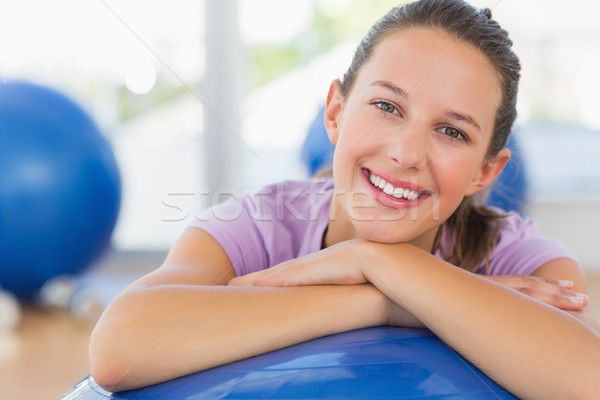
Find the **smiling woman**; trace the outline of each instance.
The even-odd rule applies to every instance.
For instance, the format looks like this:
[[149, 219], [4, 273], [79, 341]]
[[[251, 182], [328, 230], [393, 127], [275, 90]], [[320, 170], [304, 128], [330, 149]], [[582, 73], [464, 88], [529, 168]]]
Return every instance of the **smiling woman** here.
[[505, 146], [516, 116], [516, 98], [520, 66], [507, 33], [491, 17], [490, 9], [479, 10], [460, 0], [421, 0], [391, 10], [374, 25], [359, 45], [347, 74], [331, 83], [326, 102], [325, 123], [330, 140], [335, 146], [333, 176], [309, 181], [285, 181], [236, 196], [203, 212], [181, 236], [160, 268], [133, 283], [108, 307], [92, 334], [90, 351], [93, 380], [108, 391], [119, 391], [149, 385], [289, 346], [325, 335], [374, 326], [425, 327], [509, 391], [521, 398], [589, 398], [600, 390], [597, 372], [600, 367], [600, 326], [591, 313], [584, 278], [572, 254], [560, 244], [539, 234], [532, 220], [477, 204], [476, 197], [493, 182], [511, 156]]

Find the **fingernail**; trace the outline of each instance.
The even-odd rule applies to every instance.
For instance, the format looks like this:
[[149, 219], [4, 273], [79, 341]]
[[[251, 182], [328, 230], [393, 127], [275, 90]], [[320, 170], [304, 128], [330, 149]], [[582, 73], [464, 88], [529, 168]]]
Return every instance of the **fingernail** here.
[[584, 298], [577, 295], [576, 296], [570, 297], [567, 298], [573, 303], [578, 304], [582, 304], [584, 300]]
[[574, 284], [574, 282], [569, 280], [558, 280], [559, 285], [565, 287], [572, 287]]

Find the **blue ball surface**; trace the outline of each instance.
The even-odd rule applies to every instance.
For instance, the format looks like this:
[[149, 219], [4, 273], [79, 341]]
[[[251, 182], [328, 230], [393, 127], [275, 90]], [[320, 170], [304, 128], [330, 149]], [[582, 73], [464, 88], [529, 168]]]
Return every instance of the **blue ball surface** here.
[[429, 330], [391, 327], [376, 327], [331, 335], [276, 351], [137, 390], [115, 393], [106, 392], [97, 385], [91, 377], [86, 378], [73, 387], [61, 400], [154, 399], [188, 400], [197, 399], [406, 399], [438, 400], [445, 399], [477, 400], [492, 399], [515, 400], [514, 396], [494, 382], [443, 342]]
[[60, 274], [75, 274], [87, 267], [107, 246], [118, 216], [121, 195], [120, 174], [110, 145], [91, 118], [73, 101], [54, 90], [26, 82], [2, 82], [0, 86], [0, 286], [20, 296], [30, 296], [49, 279]]

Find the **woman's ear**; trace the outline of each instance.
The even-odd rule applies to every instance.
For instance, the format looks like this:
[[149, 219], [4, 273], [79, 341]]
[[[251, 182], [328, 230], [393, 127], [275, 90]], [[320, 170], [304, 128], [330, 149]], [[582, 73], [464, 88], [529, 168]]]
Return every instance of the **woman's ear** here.
[[511, 154], [510, 149], [504, 148], [493, 158], [485, 162], [480, 169], [471, 182], [466, 194], [467, 196], [475, 193], [485, 188], [490, 185], [501, 172], [510, 159]]
[[337, 79], [331, 82], [326, 103], [324, 120], [329, 139], [335, 146], [337, 143], [340, 131], [343, 102], [343, 97], [341, 91], [341, 81]]

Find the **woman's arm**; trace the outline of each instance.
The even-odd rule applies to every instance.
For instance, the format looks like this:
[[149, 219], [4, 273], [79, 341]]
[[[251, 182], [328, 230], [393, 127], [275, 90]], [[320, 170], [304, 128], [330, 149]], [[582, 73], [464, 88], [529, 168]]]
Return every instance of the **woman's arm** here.
[[[109, 391], [120, 391], [152, 384], [329, 334], [384, 323], [388, 308], [396, 306], [371, 285], [270, 288], [232, 287], [221, 286], [235, 275], [230, 261], [220, 245], [208, 234], [195, 228], [186, 231], [171, 251], [163, 266], [132, 284], [105, 310], [92, 335], [90, 346], [91, 373], [98, 384]], [[415, 320], [404, 312], [404, 324]]]
[[[478, 276], [453, 267], [434, 257], [411, 246], [398, 246], [387, 256], [402, 255], [403, 262], [395, 265], [386, 256], [364, 268], [366, 278], [393, 300], [414, 315], [446, 342], [488, 375], [521, 398], [544, 399], [556, 398], [583, 399], [595, 398], [600, 392], [600, 337], [596, 334], [597, 322], [583, 318], [574, 318], [566, 312]], [[578, 281], [577, 277], [572, 273], [552, 278], [568, 279]], [[589, 311], [570, 312], [579, 316]], [[573, 263], [562, 259], [561, 263]], [[585, 290], [579, 285], [578, 290]]]
[[[407, 244], [388, 245], [363, 241], [353, 241], [340, 244], [324, 251], [321, 256], [289, 261], [266, 272], [233, 279], [232, 284], [243, 284], [283, 286], [290, 285], [370, 282], [401, 307], [409, 312], [489, 376], [521, 398], [547, 399], [552, 398], [585, 399], [594, 398], [600, 391], [600, 338], [596, 332], [598, 324], [590, 315], [585, 297], [571, 308], [583, 311], [564, 311], [503, 285], [452, 266], [426, 252]], [[538, 276], [574, 281], [574, 290], [586, 292], [578, 267], [571, 261], [562, 258], [546, 264], [536, 271]], [[559, 302], [570, 301], [560, 297]]]

